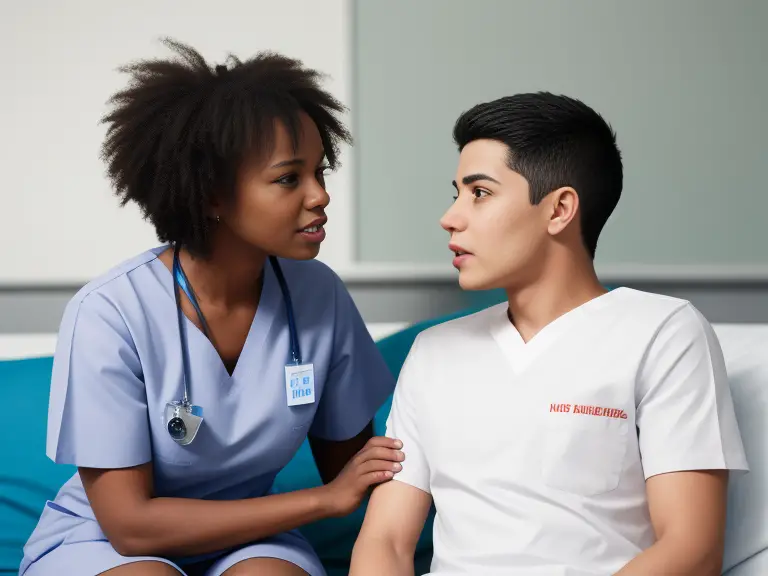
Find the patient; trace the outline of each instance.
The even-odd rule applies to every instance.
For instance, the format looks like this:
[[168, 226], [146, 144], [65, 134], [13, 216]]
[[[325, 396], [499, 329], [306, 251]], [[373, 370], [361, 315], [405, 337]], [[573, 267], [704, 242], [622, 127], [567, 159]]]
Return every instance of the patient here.
[[353, 554], [351, 576], [412, 575], [414, 550], [432, 503], [436, 509], [432, 574], [551, 576], [718, 575], [722, 564], [728, 472], [748, 470], [732, 403], [722, 353], [711, 326], [688, 301], [622, 287], [608, 292], [599, 282], [593, 263], [599, 235], [622, 195], [623, 167], [613, 130], [596, 112], [577, 100], [545, 93], [515, 95], [476, 106], [458, 118], [453, 134], [460, 153], [455, 179], [456, 197], [440, 224], [448, 232], [461, 287], [466, 290], [505, 289], [509, 301], [478, 313], [434, 327], [419, 334], [403, 367], [393, 401], [386, 435], [402, 440], [406, 460], [394, 479], [375, 488]]

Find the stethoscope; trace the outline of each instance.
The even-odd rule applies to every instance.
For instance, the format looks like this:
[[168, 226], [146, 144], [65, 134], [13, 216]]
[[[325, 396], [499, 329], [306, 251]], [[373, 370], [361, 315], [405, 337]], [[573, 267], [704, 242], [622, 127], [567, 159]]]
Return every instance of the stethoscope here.
[[[210, 340], [210, 331], [204, 316], [188, 280], [180, 264], [179, 257], [180, 246], [177, 244], [174, 249], [173, 268], [174, 292], [176, 304], [183, 377], [183, 396], [181, 400], [167, 402], [164, 417], [167, 430], [172, 439], [180, 445], [188, 445], [194, 440], [203, 420], [203, 407], [192, 405], [189, 378], [189, 361], [184, 316], [181, 305], [180, 289], [184, 291], [193, 306], [201, 324], [204, 335]], [[291, 359], [295, 365], [301, 364], [301, 354], [290, 294], [288, 287], [279, 263], [276, 257], [270, 255], [269, 260], [278, 281], [285, 303], [289, 330]]]

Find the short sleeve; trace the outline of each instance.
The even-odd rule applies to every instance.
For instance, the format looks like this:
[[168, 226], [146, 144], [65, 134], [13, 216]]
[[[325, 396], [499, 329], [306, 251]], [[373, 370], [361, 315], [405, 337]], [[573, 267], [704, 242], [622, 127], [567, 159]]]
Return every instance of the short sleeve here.
[[336, 441], [347, 440], [359, 434], [374, 417], [376, 413], [393, 391], [395, 380], [366, 326], [351, 296], [339, 277], [332, 273], [334, 285], [334, 298], [335, 312], [331, 363], [318, 406], [309, 434], [315, 437]]
[[73, 300], [67, 307], [60, 328], [53, 366], [50, 395], [47, 442], [47, 456], [58, 463], [97, 468], [119, 468], [139, 465], [152, 460], [146, 397], [140, 362], [125, 321], [113, 303], [98, 293], [91, 293], [81, 300]]
[[418, 389], [427, 382], [422, 378], [420, 367], [424, 360], [419, 352], [420, 334], [416, 339], [404, 363], [399, 376], [386, 426], [386, 437], [402, 440], [405, 458], [402, 464], [402, 470], [395, 475], [394, 479], [415, 487], [430, 494], [430, 472], [427, 459], [423, 449], [422, 440], [419, 433], [419, 419], [417, 413], [419, 405], [418, 398]]
[[693, 306], [686, 304], [671, 315], [657, 333], [648, 350], [639, 375], [637, 390], [637, 426], [639, 430], [639, 442], [645, 478], [668, 472], [710, 469], [727, 469], [737, 471], [748, 471], [748, 466], [736, 418], [724, 359], [719, 342], [711, 326]]

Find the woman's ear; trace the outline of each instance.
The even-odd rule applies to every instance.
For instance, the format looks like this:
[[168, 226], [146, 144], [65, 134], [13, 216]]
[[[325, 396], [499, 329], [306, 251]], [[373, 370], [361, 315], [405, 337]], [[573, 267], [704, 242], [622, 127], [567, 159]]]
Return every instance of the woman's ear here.
[[578, 195], [574, 189], [570, 187], [562, 187], [552, 192], [548, 195], [551, 211], [548, 229], [550, 234], [555, 235], [562, 233], [576, 216], [578, 212], [579, 204], [579, 200]]

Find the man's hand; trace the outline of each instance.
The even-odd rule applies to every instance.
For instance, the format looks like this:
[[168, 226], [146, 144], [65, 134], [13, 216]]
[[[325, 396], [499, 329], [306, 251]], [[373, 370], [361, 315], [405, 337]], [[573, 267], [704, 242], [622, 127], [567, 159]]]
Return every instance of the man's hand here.
[[722, 470], [666, 473], [649, 478], [646, 485], [651, 519], [658, 541], [625, 566], [614, 576], [645, 576], [649, 574], [656, 576], [717, 576], [721, 575], [725, 532], [728, 471]]
[[414, 572], [414, 553], [432, 502], [431, 496], [426, 492], [395, 479], [375, 488], [370, 500], [362, 527], [353, 550], [350, 572], [350, 576], [412, 576]]

